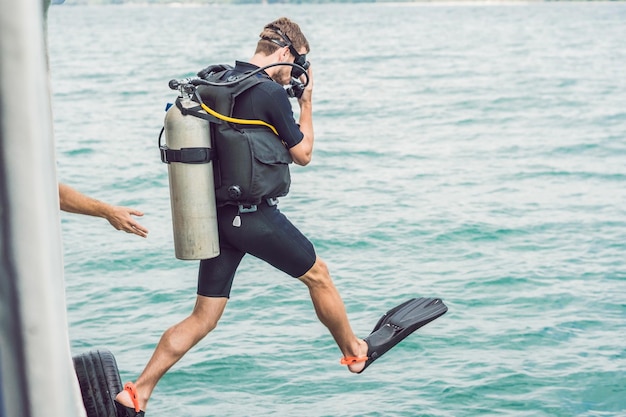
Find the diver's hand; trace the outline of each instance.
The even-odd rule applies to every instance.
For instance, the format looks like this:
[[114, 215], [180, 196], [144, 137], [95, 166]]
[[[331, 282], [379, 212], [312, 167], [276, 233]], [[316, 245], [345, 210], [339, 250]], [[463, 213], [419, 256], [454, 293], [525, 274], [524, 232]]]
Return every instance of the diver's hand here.
[[[312, 94], [314, 82], [313, 77], [312, 65], [308, 67], [307, 72], [309, 83], [305, 88], [302, 95], [298, 100], [299, 103], [302, 108], [303, 103], [310, 103], [312, 100]], [[302, 83], [306, 83], [306, 78], [303, 74], [299, 79]]]
[[[303, 166], [307, 165], [311, 160], [313, 151], [314, 137], [312, 110], [313, 73], [311, 66], [306, 70], [309, 77], [309, 83], [305, 88], [302, 95], [298, 100], [300, 108], [299, 125], [300, 130], [303, 134], [303, 138], [301, 142], [289, 150], [293, 160], [297, 164]], [[303, 78], [305, 78], [304, 73], [300, 80], [304, 82]]]

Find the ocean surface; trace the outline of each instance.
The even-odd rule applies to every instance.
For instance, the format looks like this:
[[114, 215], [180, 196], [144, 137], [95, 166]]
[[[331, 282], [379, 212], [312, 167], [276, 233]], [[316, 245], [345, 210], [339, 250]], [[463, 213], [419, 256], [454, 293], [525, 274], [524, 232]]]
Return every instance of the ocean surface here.
[[208, 65], [250, 59], [263, 24], [284, 15], [298, 21], [310, 40], [314, 82], [315, 154], [310, 166], [292, 168], [292, 190], [279, 207], [314, 242], [318, 254], [328, 263], [357, 335], [365, 337], [383, 312], [415, 295], [441, 297], [450, 308], [447, 314], [412, 335], [358, 376], [339, 365], [340, 354], [327, 330], [317, 321], [305, 285], [253, 258], [245, 257], [235, 281], [231, 300], [219, 326], [160, 381], [147, 408], [150, 417], [273, 416], [626, 416], [626, 3], [557, 3], [471, 3], [148, 6], [52, 6], [48, 21], [51, 79], [59, 179], [100, 200], [143, 210], [140, 222], [151, 231], [147, 240], [115, 230], [103, 219], [63, 213], [62, 226], [66, 287], [72, 354], [107, 348], [115, 354], [123, 381], [136, 379], [165, 329], [188, 315], [195, 301], [197, 262], [175, 259], [166, 165], [160, 161], [157, 143], [166, 104], [176, 98], [167, 81], [189, 76]]

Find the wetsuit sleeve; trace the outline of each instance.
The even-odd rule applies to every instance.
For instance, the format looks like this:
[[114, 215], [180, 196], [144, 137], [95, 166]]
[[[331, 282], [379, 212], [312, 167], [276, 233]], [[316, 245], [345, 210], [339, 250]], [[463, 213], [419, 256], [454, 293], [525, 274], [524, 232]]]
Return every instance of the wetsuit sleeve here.
[[261, 88], [265, 93], [258, 96], [259, 101], [254, 104], [259, 105], [258, 110], [262, 109], [264, 116], [264, 120], [271, 124], [277, 129], [279, 136], [289, 149], [300, 143], [304, 136], [296, 122], [291, 104], [287, 95], [283, 88], [273, 83], [261, 83]]

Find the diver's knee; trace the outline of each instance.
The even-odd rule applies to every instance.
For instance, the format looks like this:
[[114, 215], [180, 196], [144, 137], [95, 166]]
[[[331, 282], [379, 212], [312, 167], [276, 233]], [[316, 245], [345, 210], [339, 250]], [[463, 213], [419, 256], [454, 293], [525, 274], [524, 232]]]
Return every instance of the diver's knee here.
[[329, 270], [327, 265], [322, 259], [318, 257], [315, 262], [311, 270], [313, 270], [314, 274], [330, 278], [330, 275]]
[[194, 322], [198, 331], [203, 337], [205, 336], [216, 328], [224, 310], [228, 299], [224, 297], [216, 297], [216, 298], [201, 296], [199, 295], [190, 317]]
[[313, 266], [299, 279], [303, 282], [309, 287], [317, 285], [325, 285], [332, 284], [332, 280], [326, 263], [322, 259], [318, 257]]
[[187, 333], [189, 337], [193, 340], [192, 345], [194, 345], [205, 338], [207, 335], [217, 327], [217, 323], [203, 319], [199, 319], [192, 316], [190, 322], [191, 326], [188, 326], [184, 329]]
[[205, 314], [204, 315], [202, 311], [194, 310], [189, 318], [193, 321], [196, 334], [201, 338], [205, 337], [207, 335], [217, 327], [220, 317], [215, 315]]

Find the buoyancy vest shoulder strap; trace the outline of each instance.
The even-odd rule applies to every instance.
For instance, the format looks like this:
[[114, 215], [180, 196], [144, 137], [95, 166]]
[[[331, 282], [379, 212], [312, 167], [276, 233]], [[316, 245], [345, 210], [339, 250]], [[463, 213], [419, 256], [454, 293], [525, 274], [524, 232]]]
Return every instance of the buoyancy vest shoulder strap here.
[[228, 70], [216, 75], [220, 80], [233, 81], [239, 78], [243, 78], [238, 83], [218, 88], [219, 89], [215, 92], [218, 99], [216, 104], [218, 112], [232, 116], [236, 97], [258, 84], [271, 81], [271, 79], [256, 75], [250, 77], [244, 78], [245, 74], [237, 77], [232, 75], [232, 71]]
[[[198, 88], [197, 93], [199, 96], [197, 99], [202, 107], [208, 114], [225, 121], [229, 123], [255, 125], [262, 125], [268, 127], [278, 136], [278, 132], [274, 127], [265, 121], [259, 120], [237, 119], [232, 117], [236, 97], [260, 83], [271, 81], [271, 79], [255, 75], [246, 77], [246, 73], [239, 77], [232, 76], [232, 69], [228, 69], [212, 74], [204, 79], [215, 83], [224, 82], [224, 86], [208, 85], [204, 85]], [[238, 78], [242, 78], [239, 82], [233, 83]]]

